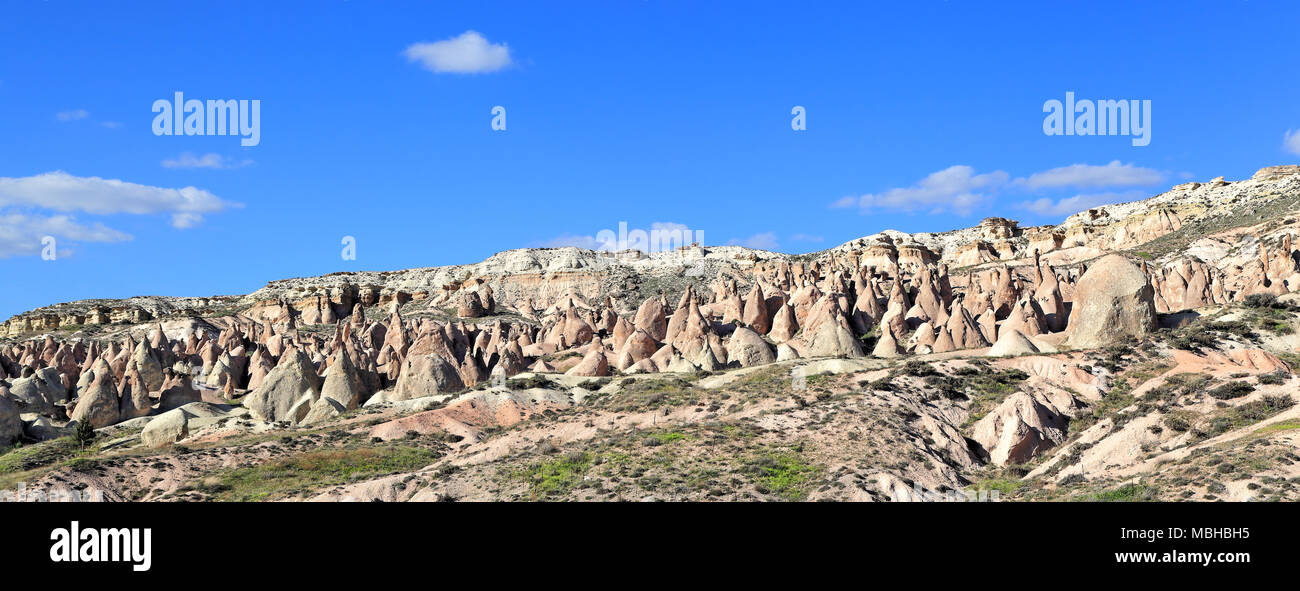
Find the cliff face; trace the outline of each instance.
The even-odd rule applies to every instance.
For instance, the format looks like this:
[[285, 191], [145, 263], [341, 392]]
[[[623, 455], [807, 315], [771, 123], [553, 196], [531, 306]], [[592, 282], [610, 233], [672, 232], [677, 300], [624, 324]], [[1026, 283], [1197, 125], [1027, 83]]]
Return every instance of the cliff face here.
[[1035, 251], [1048, 263], [1066, 267], [1095, 258], [1108, 251], [1126, 251], [1149, 262], [1146, 268], [1157, 290], [1157, 305], [1162, 312], [1237, 297], [1249, 291], [1295, 291], [1300, 283], [1297, 262], [1291, 259], [1290, 236], [1300, 234], [1300, 166], [1267, 166], [1245, 181], [1227, 182], [1221, 177], [1205, 183], [1184, 183], [1149, 199], [1094, 208], [1074, 214], [1057, 226], [1020, 227], [1014, 219], [987, 218], [974, 227], [946, 232], [909, 234], [890, 230], [850, 241], [825, 251], [797, 256], [732, 246], [687, 248], [667, 253], [620, 253], [619, 257], [576, 248], [522, 249], [502, 252], [475, 264], [380, 272], [350, 272], [273, 281], [250, 295], [196, 298], [140, 297], [118, 300], [86, 300], [49, 306], [18, 315], [0, 325], [0, 336], [16, 337], [81, 327], [139, 323], [176, 316], [219, 316], [239, 312], [257, 319], [275, 318], [288, 306], [308, 321], [329, 322], [349, 314], [357, 303], [370, 307], [413, 302], [424, 308], [444, 310], [456, 307], [461, 294], [487, 287], [506, 308], [525, 313], [534, 306], [540, 309], [570, 294], [589, 300], [610, 297], [615, 308], [626, 312], [654, 293], [679, 294], [689, 285], [701, 286], [732, 278], [744, 284], [754, 267], [846, 256], [865, 266], [909, 272], [931, 265], [948, 265], [956, 277], [1004, 265], [1015, 267], [1032, 262]]

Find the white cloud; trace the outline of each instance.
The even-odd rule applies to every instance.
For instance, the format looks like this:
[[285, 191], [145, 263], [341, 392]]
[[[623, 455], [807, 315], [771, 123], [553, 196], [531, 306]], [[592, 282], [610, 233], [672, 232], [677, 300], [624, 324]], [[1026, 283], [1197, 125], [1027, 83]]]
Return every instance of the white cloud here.
[[122, 123], [114, 121], [104, 121], [99, 124], [102, 126], [109, 129], [117, 129], [122, 127]]
[[1144, 186], [1156, 184], [1165, 180], [1165, 175], [1157, 170], [1135, 166], [1131, 164], [1122, 164], [1116, 160], [1104, 166], [1081, 164], [1074, 164], [1032, 174], [1027, 178], [1016, 179], [1015, 183], [1031, 190], [1068, 187], [1089, 188], [1128, 186]]
[[738, 245], [760, 250], [776, 250], [779, 246], [775, 233], [771, 232], [760, 233], [743, 239], [733, 239], [727, 243], [730, 245]]
[[60, 121], [73, 121], [85, 119], [89, 117], [89, 112], [83, 109], [75, 109], [77, 110], [64, 111], [56, 114], [56, 118]]
[[177, 213], [172, 215], [172, 225], [179, 229], [185, 229], [190, 228], [200, 223], [202, 218], [199, 214], [187, 212]]
[[[106, 243], [125, 241], [133, 238], [129, 235], [106, 227], [100, 223], [86, 225], [78, 223], [70, 217], [62, 215], [48, 217], [18, 213], [0, 214], [0, 258], [40, 254], [43, 247], [42, 240], [44, 236], [52, 236], [58, 241], [68, 241]], [[56, 254], [63, 257], [71, 251], [58, 246]]]
[[178, 189], [157, 187], [97, 177], [76, 177], [61, 171], [56, 171], [33, 176], [16, 178], [0, 177], [0, 208], [11, 206], [40, 208], [64, 212], [79, 211], [100, 215], [124, 213], [131, 214], [147, 214], [168, 213], [173, 215], [172, 224], [178, 228], [188, 228], [199, 222], [203, 214], [219, 212], [242, 204], [226, 201], [207, 191], [190, 186]]
[[566, 234], [545, 241], [539, 244], [543, 247], [547, 248], [576, 247], [591, 250], [596, 250], [600, 244], [594, 236]]
[[[652, 222], [648, 232], [643, 228], [625, 227], [628, 244], [619, 246], [615, 243], [609, 246], [618, 249], [648, 247], [655, 250], [666, 243], [677, 244], [673, 240], [682, 240], [686, 244], [703, 239], [703, 233], [684, 224], [672, 222]], [[615, 242], [619, 237], [619, 227], [616, 223], [613, 227], [599, 229], [595, 235], [573, 234], [564, 234], [550, 239], [535, 243], [535, 246], [547, 248], [575, 247], [593, 250], [600, 250], [607, 245], [596, 237], [606, 231], [611, 233]], [[638, 231], [647, 234], [640, 239], [651, 238], [651, 244], [638, 246], [636, 237], [631, 235]]]
[[651, 224], [651, 231], [670, 232], [681, 232], [690, 231], [690, 229], [687, 225], [673, 222], [655, 222]]
[[[999, 171], [977, 175], [971, 166], [956, 165], [929, 175], [911, 187], [891, 189], [883, 193], [865, 194], [855, 199], [857, 204], [863, 213], [876, 208], [909, 211], [923, 208], [938, 211], [949, 209], [961, 215], [968, 215], [975, 207], [988, 199], [989, 192], [1007, 183], [1010, 176], [1005, 172]], [[848, 207], [854, 205], [854, 198], [843, 198], [831, 204], [835, 207]]]
[[1066, 216], [1103, 205], [1133, 201], [1147, 197], [1146, 193], [1141, 191], [1129, 191], [1125, 192], [1108, 192], [1092, 194], [1081, 194], [1057, 200], [1042, 198], [1036, 200], [1021, 202], [1017, 207], [1045, 216]]
[[851, 196], [846, 196], [837, 200], [831, 204], [831, 208], [847, 208], [855, 206], [859, 203], [859, 197]]
[[1284, 150], [1293, 154], [1300, 155], [1300, 130], [1288, 130], [1284, 136], [1283, 146]]
[[[969, 215], [979, 206], [986, 203], [1000, 190], [1016, 190], [1033, 193], [1047, 189], [1128, 187], [1152, 185], [1166, 180], [1164, 172], [1122, 163], [1117, 160], [1105, 165], [1076, 164], [1050, 169], [1012, 180], [1007, 173], [1000, 170], [977, 175], [972, 167], [963, 165], [953, 166], [929, 175], [913, 186], [893, 189], [880, 193], [844, 197], [831, 203], [832, 208], [859, 207], [863, 214], [875, 209], [910, 211], [923, 210], [933, 213], [951, 211], [960, 215]], [[1134, 193], [1112, 193], [1081, 195], [1056, 201], [1045, 198], [1021, 203], [1020, 207], [1034, 211], [1061, 211], [1072, 203], [1082, 203], [1107, 196], [1122, 195], [1126, 197]]]
[[420, 63], [424, 68], [436, 73], [481, 73], [498, 71], [512, 64], [509, 48], [503, 43], [493, 44], [477, 32], [470, 30], [454, 38], [433, 42], [412, 43], [402, 53], [410, 61]]
[[168, 168], [204, 168], [221, 169], [242, 167], [252, 164], [252, 160], [235, 161], [216, 153], [209, 153], [202, 156], [196, 156], [188, 151], [173, 159], [166, 159], [161, 162], [162, 166]]

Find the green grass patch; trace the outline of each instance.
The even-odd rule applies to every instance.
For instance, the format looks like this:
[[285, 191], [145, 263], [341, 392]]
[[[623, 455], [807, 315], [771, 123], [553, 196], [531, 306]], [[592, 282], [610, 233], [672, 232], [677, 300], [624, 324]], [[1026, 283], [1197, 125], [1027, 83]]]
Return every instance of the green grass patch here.
[[972, 491], [996, 490], [1002, 495], [1010, 495], [1028, 486], [1024, 481], [1002, 478], [993, 478], [977, 481], [968, 488]]
[[1300, 429], [1300, 419], [1291, 419], [1262, 427], [1253, 432], [1257, 435], [1262, 435], [1293, 430]]
[[1156, 489], [1142, 484], [1128, 484], [1120, 487], [1074, 497], [1074, 501], [1095, 502], [1140, 502], [1156, 500]]
[[749, 471], [754, 477], [756, 487], [760, 493], [769, 493], [790, 501], [799, 501], [806, 497], [807, 489], [812, 481], [821, 471], [820, 467], [807, 463], [795, 452], [777, 452], [767, 454], [754, 458], [749, 464]]
[[668, 432], [659, 432], [648, 434], [646, 437], [647, 440], [654, 441], [658, 445], [662, 445], [689, 438], [686, 434], [674, 431], [670, 431]]
[[30, 472], [59, 466], [72, 461], [90, 457], [98, 452], [97, 446], [81, 447], [71, 435], [34, 444], [17, 444], [5, 450], [0, 456], [0, 488], [8, 488], [12, 484], [30, 479]]
[[674, 376], [672, 377], [640, 377], [626, 384], [620, 391], [609, 394], [597, 394], [589, 399], [588, 405], [594, 408], [619, 412], [634, 412], [657, 409], [667, 406], [677, 406], [697, 403], [704, 393], [691, 382]]
[[241, 502], [271, 500], [389, 474], [412, 471], [428, 465], [438, 459], [438, 454], [426, 449], [407, 446], [384, 446], [326, 449], [320, 449], [249, 467], [230, 470], [217, 474], [215, 479], [206, 479], [196, 487], [202, 491], [213, 493], [216, 500]]
[[28, 445], [16, 445], [7, 449], [0, 457], [0, 474], [6, 474], [30, 470], [65, 460], [78, 455], [82, 451], [72, 437], [68, 436], [44, 442]]
[[584, 476], [593, 464], [590, 454], [575, 452], [537, 463], [518, 473], [517, 476], [528, 482], [534, 500], [555, 498], [567, 493], [581, 484]]

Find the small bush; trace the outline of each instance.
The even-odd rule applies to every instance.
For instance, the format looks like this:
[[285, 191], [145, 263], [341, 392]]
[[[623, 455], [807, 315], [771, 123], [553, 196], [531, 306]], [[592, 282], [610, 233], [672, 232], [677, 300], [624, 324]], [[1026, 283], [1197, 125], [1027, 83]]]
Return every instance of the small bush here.
[[915, 377], [922, 377], [940, 375], [940, 373], [927, 363], [915, 360], [909, 360], [903, 366], [902, 371], [904, 374]]
[[1285, 370], [1271, 373], [1258, 375], [1257, 378], [1258, 383], [1262, 385], [1279, 385], [1285, 382], [1288, 376]]
[[83, 420], [79, 421], [74, 432], [74, 439], [78, 446], [83, 448], [91, 446], [97, 437], [95, 430], [88, 420]]
[[1105, 490], [1085, 497], [1080, 500], [1108, 502], [1126, 502], [1151, 501], [1156, 499], [1157, 491], [1153, 488], [1140, 484], [1128, 484], [1115, 489]]
[[1191, 423], [1189, 417], [1184, 414], [1172, 414], [1164, 417], [1164, 424], [1173, 431], [1181, 433], [1188, 431], [1191, 427]]
[[552, 381], [545, 377], [540, 375], [534, 375], [526, 378], [517, 378], [507, 380], [506, 385], [509, 389], [516, 390], [520, 390], [538, 388], [549, 389], [554, 385]]
[[1244, 299], [1244, 305], [1251, 308], [1268, 308], [1275, 307], [1277, 303], [1275, 295], [1263, 293], [1258, 293], [1249, 295]]
[[1245, 396], [1254, 391], [1254, 386], [1244, 382], [1229, 382], [1213, 389], [1207, 393], [1212, 397], [1221, 400], [1226, 400], [1238, 398]]
[[1233, 410], [1240, 424], [1248, 424], [1260, 421], [1270, 417], [1294, 405], [1294, 401], [1287, 395], [1267, 395], [1263, 399], [1240, 405]]
[[961, 400], [967, 397], [964, 391], [963, 382], [957, 378], [948, 376], [938, 375], [932, 375], [925, 378], [926, 384], [936, 390], [939, 396], [952, 400]]

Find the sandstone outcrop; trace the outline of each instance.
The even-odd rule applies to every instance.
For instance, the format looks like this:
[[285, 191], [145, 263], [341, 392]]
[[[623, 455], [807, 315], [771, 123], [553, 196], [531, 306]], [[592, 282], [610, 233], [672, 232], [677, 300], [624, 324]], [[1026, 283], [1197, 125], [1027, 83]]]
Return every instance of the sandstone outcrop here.
[[1068, 324], [1070, 328], [1068, 343], [1075, 348], [1094, 348], [1117, 342], [1128, 337], [1142, 338], [1157, 330], [1155, 305], [1153, 300], [1154, 292], [1147, 278], [1136, 265], [1117, 255], [1108, 255], [1093, 263], [1079, 280], [1079, 286]]
[[987, 452], [989, 461], [997, 465], [1020, 464], [1027, 462], [1045, 450], [1058, 444], [1065, 439], [1068, 416], [1044, 398], [1022, 392], [1012, 394], [992, 411], [975, 424], [971, 437]]
[[308, 356], [298, 349], [291, 349], [270, 372], [260, 386], [245, 398], [244, 404], [254, 418], [269, 422], [287, 421], [294, 424], [306, 416], [307, 407], [302, 404], [304, 397], [308, 404], [320, 395], [320, 381]]

